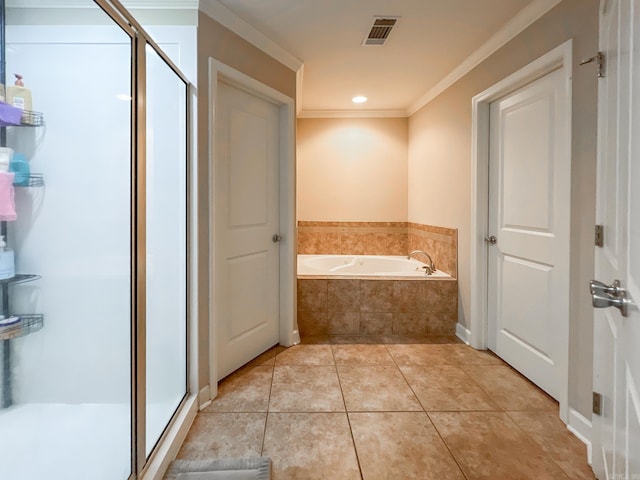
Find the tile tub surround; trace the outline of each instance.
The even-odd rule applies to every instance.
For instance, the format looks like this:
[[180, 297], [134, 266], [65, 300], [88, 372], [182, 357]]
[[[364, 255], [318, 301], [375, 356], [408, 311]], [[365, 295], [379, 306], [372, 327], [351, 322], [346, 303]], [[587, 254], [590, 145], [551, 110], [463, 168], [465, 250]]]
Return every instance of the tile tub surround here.
[[404, 255], [413, 250], [423, 250], [431, 255], [438, 268], [453, 277], [457, 277], [457, 230], [455, 229], [404, 222], [340, 222], [298, 221], [298, 254], [340, 254], [363, 255]]
[[[457, 279], [457, 265], [458, 231], [456, 229], [418, 224], [409, 222], [407, 228], [408, 252], [415, 250], [422, 250], [430, 254], [434, 260], [438, 269], [447, 273]], [[418, 257], [422, 261], [424, 260]]]
[[298, 278], [297, 298], [298, 308], [298, 325], [301, 335], [311, 336], [326, 335], [352, 335], [369, 336], [392, 335], [454, 335], [457, 318], [457, 281], [451, 278], [396, 280], [351, 278], [347, 279], [328, 279]]
[[339, 254], [384, 255], [403, 255], [407, 253], [407, 222], [332, 222], [298, 221], [298, 253], [307, 254]]

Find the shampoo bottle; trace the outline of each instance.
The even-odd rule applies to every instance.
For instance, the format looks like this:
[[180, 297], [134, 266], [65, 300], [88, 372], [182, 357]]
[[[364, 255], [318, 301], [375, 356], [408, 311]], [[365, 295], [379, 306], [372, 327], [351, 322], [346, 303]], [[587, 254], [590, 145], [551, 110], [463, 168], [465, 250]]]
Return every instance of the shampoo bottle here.
[[0, 280], [12, 278], [15, 276], [15, 269], [14, 254], [13, 250], [6, 248], [6, 244], [4, 240], [4, 236], [0, 236]]
[[31, 91], [24, 87], [23, 78], [21, 74], [14, 74], [16, 78], [15, 85], [13, 86], [8, 86], [6, 90], [6, 102], [14, 107], [24, 110], [32, 110], [32, 100]]

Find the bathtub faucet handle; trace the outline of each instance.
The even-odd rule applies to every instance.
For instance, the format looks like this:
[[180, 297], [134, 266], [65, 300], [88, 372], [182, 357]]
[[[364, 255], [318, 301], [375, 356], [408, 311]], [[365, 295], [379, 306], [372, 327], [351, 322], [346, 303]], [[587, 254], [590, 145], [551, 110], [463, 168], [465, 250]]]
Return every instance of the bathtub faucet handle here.
[[433, 274], [434, 270], [433, 271], [429, 265], [426, 265], [421, 268], [425, 270], [425, 275], [428, 276]]
[[420, 250], [414, 250], [408, 254], [407, 259], [411, 259], [411, 256], [418, 253], [423, 255], [427, 257], [429, 261], [428, 268], [429, 269], [431, 273], [427, 273], [427, 275], [429, 275], [437, 270], [436, 269], [435, 263], [432, 259], [430, 255], [424, 251]]

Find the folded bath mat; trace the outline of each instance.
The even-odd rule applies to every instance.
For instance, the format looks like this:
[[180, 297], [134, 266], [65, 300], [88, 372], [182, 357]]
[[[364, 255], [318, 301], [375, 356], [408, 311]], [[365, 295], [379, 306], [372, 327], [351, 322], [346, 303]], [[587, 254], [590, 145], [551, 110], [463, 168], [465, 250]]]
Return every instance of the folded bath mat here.
[[270, 480], [271, 460], [269, 457], [248, 457], [250, 458], [232, 459], [206, 460], [197, 461], [177, 460], [173, 462], [165, 476], [165, 480]]
[[256, 476], [257, 470], [234, 470], [232, 471], [202, 472], [192, 473], [182, 473], [177, 476], [177, 480], [254, 480], [259, 477]]

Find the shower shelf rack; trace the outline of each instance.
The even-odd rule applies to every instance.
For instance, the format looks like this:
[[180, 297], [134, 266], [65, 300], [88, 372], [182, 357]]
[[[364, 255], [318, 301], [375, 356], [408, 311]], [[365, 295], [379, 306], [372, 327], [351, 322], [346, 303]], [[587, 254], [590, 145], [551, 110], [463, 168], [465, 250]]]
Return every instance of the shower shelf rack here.
[[5, 326], [0, 326], [0, 340], [8, 340], [24, 336], [37, 331], [41, 329], [43, 325], [43, 315], [36, 315], [34, 314], [24, 315], [16, 314], [20, 319], [17, 323]]
[[31, 173], [29, 176], [28, 183], [25, 185], [13, 185], [18, 188], [36, 187], [40, 187], [44, 186], [44, 178], [43, 174], [37, 173]]
[[24, 110], [21, 119], [21, 124], [15, 126], [26, 127], [37, 127], [44, 126], [44, 117], [43, 113], [34, 111]]
[[[0, 343], [2, 347], [2, 373], [1, 378], [2, 394], [0, 400], [0, 409], [10, 407], [13, 403], [11, 368], [11, 340], [39, 331], [43, 326], [45, 316], [38, 314], [17, 314], [20, 320], [14, 324], [0, 327]], [[10, 299], [9, 290], [12, 285], [23, 283], [39, 279], [38, 275], [21, 274], [8, 279], [0, 281], [0, 293], [2, 301], [2, 314], [5, 318], [10, 316]], [[26, 128], [41, 127], [45, 125], [43, 113], [24, 111], [21, 125], [9, 126], [0, 126], [0, 146], [7, 146], [7, 128]], [[44, 187], [44, 175], [37, 173], [29, 174], [28, 182], [20, 187]], [[3, 221], [0, 224], [0, 234], [7, 238], [7, 222]], [[0, 65], [0, 79], [4, 84], [5, 74], [5, 66], [3, 61]], [[1, 9], [4, 13], [4, 1], [0, 0]], [[4, 44], [1, 49], [4, 54]]]
[[41, 278], [41, 276], [33, 274], [16, 274], [15, 276], [7, 279], [0, 280], [0, 285], [12, 284], [13, 285], [33, 281]]

